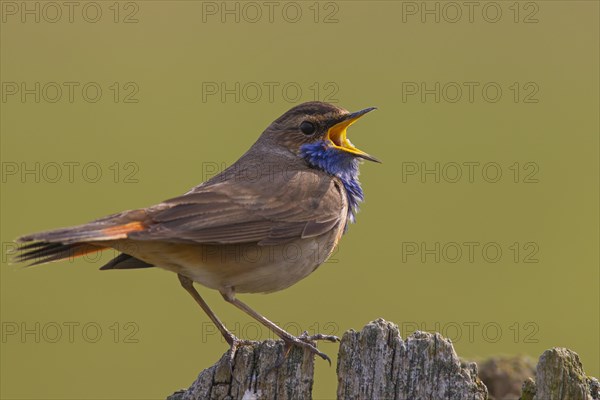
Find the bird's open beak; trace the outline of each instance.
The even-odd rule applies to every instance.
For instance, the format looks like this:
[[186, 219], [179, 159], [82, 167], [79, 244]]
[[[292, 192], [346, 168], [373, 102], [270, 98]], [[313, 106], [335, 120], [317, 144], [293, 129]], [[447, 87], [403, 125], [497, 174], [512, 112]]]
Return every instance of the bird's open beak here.
[[380, 163], [382, 162], [374, 157], [353, 146], [351, 142], [347, 138], [347, 128], [364, 115], [377, 108], [371, 107], [366, 109], [351, 113], [343, 117], [343, 120], [337, 123], [330, 128], [329, 128], [327, 136], [335, 148], [342, 150], [364, 159]]

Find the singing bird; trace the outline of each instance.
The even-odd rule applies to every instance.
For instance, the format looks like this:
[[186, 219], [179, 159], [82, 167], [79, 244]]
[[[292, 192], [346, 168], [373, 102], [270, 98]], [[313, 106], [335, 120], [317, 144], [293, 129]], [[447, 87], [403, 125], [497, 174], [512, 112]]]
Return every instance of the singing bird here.
[[100, 269], [105, 270], [159, 267], [176, 273], [181, 283], [221, 332], [231, 348], [231, 358], [238, 346], [248, 343], [231, 333], [205, 302], [194, 287], [194, 282], [219, 291], [225, 300], [251, 316], [283, 339], [288, 349], [293, 345], [300, 346], [330, 362], [328, 357], [310, 342], [315, 339], [338, 340], [332, 336], [293, 336], [236, 298], [236, 293], [269, 293], [287, 288], [310, 274], [329, 257], [358, 210], [363, 194], [358, 178], [361, 159], [379, 162], [376, 158], [356, 148], [347, 137], [347, 128], [373, 108], [351, 113], [334, 105], [321, 102], [309, 102], [295, 106], [274, 121], [239, 160], [219, 174], [179, 196], [150, 207], [121, 212], [82, 225], [27, 235], [16, 239], [21, 245], [16, 260], [20, 262], [33, 261], [31, 265], [56, 261], [113, 248], [121, 253]]

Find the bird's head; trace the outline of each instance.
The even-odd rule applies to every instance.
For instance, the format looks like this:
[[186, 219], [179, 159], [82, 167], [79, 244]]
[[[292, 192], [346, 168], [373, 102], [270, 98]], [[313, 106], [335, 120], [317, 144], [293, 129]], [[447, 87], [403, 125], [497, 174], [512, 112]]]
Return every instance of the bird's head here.
[[367, 113], [376, 108], [372, 107], [352, 113], [334, 105], [322, 102], [307, 102], [292, 108], [272, 123], [267, 129], [264, 134], [269, 141], [284, 147], [296, 155], [305, 159], [311, 166], [322, 169], [335, 176], [345, 172], [347, 168], [355, 170], [359, 160], [362, 159], [379, 162], [376, 158], [355, 147], [347, 137], [347, 128]]
[[347, 137], [347, 128], [360, 118], [376, 108], [370, 107], [353, 113], [334, 105], [322, 102], [307, 102], [292, 108], [272, 123], [261, 136], [256, 145], [263, 150], [268, 149], [269, 153], [275, 151], [288, 157], [293, 157], [295, 168], [297, 159], [301, 159], [311, 167], [325, 172], [340, 179], [345, 189], [348, 203], [348, 221], [354, 221], [354, 216], [358, 210], [359, 203], [363, 200], [363, 192], [358, 177], [358, 168], [361, 159], [378, 162], [376, 158], [355, 147]]

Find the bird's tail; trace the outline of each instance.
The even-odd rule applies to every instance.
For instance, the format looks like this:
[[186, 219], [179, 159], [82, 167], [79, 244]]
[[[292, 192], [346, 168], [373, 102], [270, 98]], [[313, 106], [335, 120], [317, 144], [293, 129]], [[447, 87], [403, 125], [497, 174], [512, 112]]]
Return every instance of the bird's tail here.
[[129, 215], [117, 214], [86, 224], [37, 233], [20, 237], [16, 240], [20, 245], [14, 257], [14, 262], [29, 262], [34, 265], [76, 257], [106, 249], [102, 242], [127, 238], [128, 233], [144, 229], [144, 225], [138, 221], [132, 221]]
[[82, 256], [91, 253], [104, 250], [107, 247], [89, 244], [84, 242], [67, 244], [46, 242], [34, 242], [19, 247], [16, 251], [13, 262], [30, 262], [30, 266]]

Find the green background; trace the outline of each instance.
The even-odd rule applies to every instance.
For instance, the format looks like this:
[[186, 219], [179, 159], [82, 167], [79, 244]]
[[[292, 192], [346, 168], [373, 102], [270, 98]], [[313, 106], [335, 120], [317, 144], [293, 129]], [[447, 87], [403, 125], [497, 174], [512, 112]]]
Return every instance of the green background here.
[[[1, 277], [1, 397], [11, 399], [159, 399], [192, 382], [200, 370], [214, 363], [227, 348], [173, 274], [160, 270], [98, 272], [110, 255], [25, 269], [9, 264], [4, 254], [17, 235], [84, 222], [120, 210], [147, 206], [184, 192], [204, 179], [215, 165], [232, 163], [248, 148], [267, 125], [295, 103], [325, 97], [352, 111], [371, 106], [380, 108], [350, 129], [351, 140], [360, 148], [384, 160], [384, 164], [363, 164], [361, 177], [367, 200], [332, 260], [308, 278], [285, 291], [267, 295], [240, 295], [241, 299], [271, 319], [287, 326], [339, 334], [380, 317], [399, 323], [405, 336], [416, 325], [454, 337], [456, 351], [464, 358], [523, 353], [537, 358], [547, 347], [565, 346], [579, 353], [588, 374], [599, 376], [598, 170], [598, 3], [594, 1], [546, 1], [516, 4], [521, 12], [516, 23], [513, 2], [499, 2], [503, 17], [493, 24], [494, 12], [481, 2], [469, 22], [466, 7], [456, 23], [453, 9], [440, 9], [440, 21], [402, 12], [424, 3], [348, 1], [319, 4], [318, 24], [314, 22], [314, 2], [299, 2], [303, 15], [297, 24], [284, 20], [280, 2], [270, 23], [267, 15], [251, 24], [251, 8], [239, 18], [205, 15], [200, 1], [139, 1], [131, 5], [120, 3], [119, 23], [114, 23], [113, 2], [99, 2], [103, 15], [97, 24], [83, 20], [80, 2], [71, 24], [66, 14], [56, 23], [4, 14], [1, 29], [1, 79], [4, 85], [1, 115], [2, 160], [1, 229], [3, 249]], [[6, 82], [33, 83], [97, 82], [104, 91], [97, 103], [87, 102], [76, 88], [72, 104], [65, 93], [57, 103], [47, 102], [53, 91], [36, 103], [32, 96], [7, 95]], [[466, 162], [498, 163], [503, 175], [497, 183], [488, 183], [477, 168], [472, 183], [464, 176], [454, 184], [449, 168], [437, 183], [432, 176], [402, 175], [403, 168], [417, 165], [449, 167]], [[212, 290], [198, 288], [219, 316], [238, 333], [256, 338], [256, 325]], [[278, 82], [272, 98], [252, 94], [203, 97], [203, 82], [253, 83]], [[404, 90], [414, 82], [428, 85], [479, 82], [472, 103], [466, 93], [455, 103], [451, 84], [436, 103], [434, 96], [408, 96]], [[479, 242], [472, 263], [465, 254], [453, 263], [454, 253], [441, 254], [441, 260], [402, 253], [412, 243], [429, 247]], [[315, 399], [335, 397], [335, 367], [316, 359]], [[503, 250], [503, 257], [495, 263], [484, 260], [480, 248], [491, 241]], [[503, 88], [498, 102], [486, 101], [480, 90], [489, 81]], [[52, 165], [79, 161], [71, 183], [66, 166], [55, 184]], [[40, 177], [7, 173], [13, 166], [32, 168], [39, 162]], [[137, 85], [136, 103], [123, 102], [127, 81]], [[102, 177], [94, 184], [94, 168], [84, 176], [80, 167], [89, 162], [101, 167]], [[8, 333], [7, 328], [34, 329], [38, 322], [40, 337]], [[280, 88], [291, 82], [303, 90], [296, 102], [292, 88], [285, 97]], [[322, 343], [319, 348], [335, 357], [337, 345]], [[523, 182], [532, 162], [537, 183]], [[117, 103], [109, 87], [116, 81], [122, 87]], [[536, 263], [523, 263], [528, 252], [537, 248]], [[522, 249], [515, 263], [511, 247], [516, 241]], [[124, 16], [135, 11], [136, 23], [123, 23]], [[512, 166], [517, 161], [521, 172], [515, 184]], [[68, 323], [74, 323], [74, 340], [68, 340]], [[521, 87], [518, 102], [514, 98], [514, 81]], [[96, 343], [87, 342], [96, 337], [95, 325], [103, 330]], [[332, 11], [337, 22], [323, 23]], [[63, 335], [53, 344], [58, 324]], [[118, 163], [119, 176], [115, 178], [113, 164]]]

